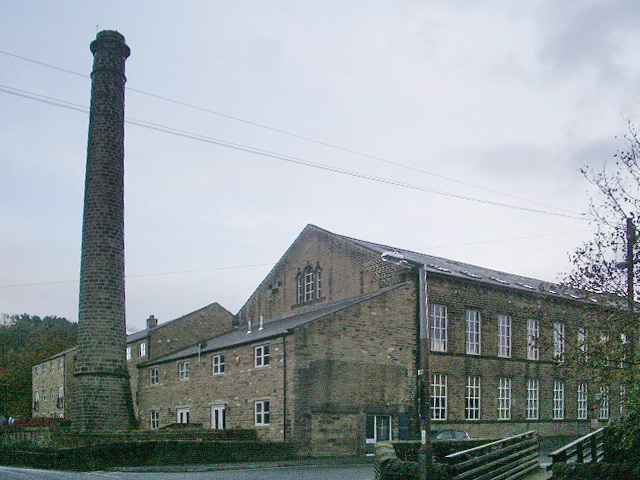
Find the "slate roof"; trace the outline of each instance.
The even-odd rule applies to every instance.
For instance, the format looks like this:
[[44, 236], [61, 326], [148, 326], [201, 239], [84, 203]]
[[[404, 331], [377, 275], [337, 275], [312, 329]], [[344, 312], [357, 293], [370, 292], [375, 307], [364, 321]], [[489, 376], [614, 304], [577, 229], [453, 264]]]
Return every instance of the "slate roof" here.
[[150, 361], [142, 365], [147, 366], [195, 356], [200, 352], [202, 354], [245, 344], [258, 342], [282, 335], [297, 327], [304, 325], [336, 312], [373, 298], [400, 287], [400, 285], [394, 285], [353, 297], [324, 304], [265, 320], [261, 330], [259, 323], [253, 322], [250, 333], [245, 325], [230, 332], [206, 340], [201, 348], [196, 344]]

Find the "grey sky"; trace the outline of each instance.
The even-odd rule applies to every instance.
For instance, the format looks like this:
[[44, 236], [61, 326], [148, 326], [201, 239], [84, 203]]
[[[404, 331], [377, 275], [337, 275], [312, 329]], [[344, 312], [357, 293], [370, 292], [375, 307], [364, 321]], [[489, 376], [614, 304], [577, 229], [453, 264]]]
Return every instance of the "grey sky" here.
[[[640, 8], [637, 2], [477, 1], [202, 1], [180, 2], [158, 1], [22, 1], [0, 2], [0, 85], [88, 106], [92, 57], [88, 47], [99, 28], [120, 30], [133, 52], [127, 63], [126, 117], [312, 162], [461, 196], [575, 216], [587, 209], [586, 184], [578, 170], [585, 165], [599, 165], [621, 148], [627, 120], [638, 120]], [[500, 207], [343, 175], [126, 124], [126, 213], [127, 317], [130, 330], [140, 329], [150, 313], [166, 321], [216, 301], [234, 313], [308, 222], [350, 236], [552, 281], [568, 267], [566, 254], [590, 236], [588, 221]], [[0, 226], [0, 313], [58, 314], [76, 320], [83, 187], [88, 115], [0, 91]], [[14, 54], [84, 75], [75, 75], [19, 59]], [[192, 108], [145, 95], [134, 89], [198, 107]]]

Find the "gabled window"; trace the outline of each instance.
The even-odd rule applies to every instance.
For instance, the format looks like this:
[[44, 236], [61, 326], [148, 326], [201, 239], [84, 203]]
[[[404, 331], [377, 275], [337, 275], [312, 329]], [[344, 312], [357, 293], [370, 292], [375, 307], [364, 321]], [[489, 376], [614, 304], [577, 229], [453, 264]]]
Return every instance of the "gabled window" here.
[[537, 319], [527, 319], [527, 360], [539, 360], [539, 346], [538, 342], [539, 338], [539, 323]]
[[214, 355], [212, 361], [212, 374], [216, 375], [223, 374], [225, 370], [225, 359], [224, 355]]
[[184, 380], [189, 379], [190, 366], [188, 361], [186, 362], [181, 362], [178, 364], [179, 380]]
[[466, 354], [480, 355], [481, 351], [481, 319], [480, 312], [475, 310], [466, 310]]
[[269, 400], [261, 400], [254, 403], [255, 421], [255, 426], [266, 426], [270, 424], [270, 404]]
[[511, 317], [507, 315], [498, 315], [498, 357], [511, 358]]
[[431, 307], [431, 350], [435, 351], [446, 352], [447, 350], [447, 307], [443, 305], [433, 304]]
[[270, 362], [269, 345], [262, 345], [255, 348], [254, 365], [256, 367], [263, 367], [268, 366]]
[[527, 384], [527, 420], [539, 420], [539, 379], [528, 379]]
[[478, 376], [468, 376], [467, 379], [466, 395], [465, 416], [465, 420], [480, 420], [481, 396], [481, 378]]
[[150, 385], [157, 385], [159, 381], [158, 369], [159, 368], [155, 367], [150, 369]]

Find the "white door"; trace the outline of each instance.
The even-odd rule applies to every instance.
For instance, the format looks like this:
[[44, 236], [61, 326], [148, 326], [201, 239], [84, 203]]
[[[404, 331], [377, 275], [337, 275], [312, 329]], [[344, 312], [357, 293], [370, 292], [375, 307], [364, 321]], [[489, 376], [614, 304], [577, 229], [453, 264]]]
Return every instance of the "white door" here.
[[211, 407], [211, 429], [224, 430], [226, 427], [226, 413], [225, 406], [217, 405]]
[[177, 417], [177, 423], [189, 423], [189, 409], [187, 408], [176, 409]]

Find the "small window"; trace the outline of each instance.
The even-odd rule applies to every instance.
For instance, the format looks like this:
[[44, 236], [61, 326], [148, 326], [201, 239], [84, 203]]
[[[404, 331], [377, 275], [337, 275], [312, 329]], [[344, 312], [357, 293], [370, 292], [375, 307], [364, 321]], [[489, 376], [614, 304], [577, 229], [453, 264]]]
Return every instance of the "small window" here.
[[177, 423], [188, 424], [190, 419], [190, 412], [189, 408], [178, 408], [180, 409], [176, 409]]
[[153, 429], [158, 429], [159, 427], [159, 411], [157, 410], [151, 410], [150, 413], [150, 428]]
[[159, 381], [158, 368], [152, 368], [150, 371], [150, 385], [157, 385]]
[[255, 347], [255, 367], [264, 367], [269, 365], [270, 361], [269, 349], [269, 345], [264, 345]]
[[178, 365], [179, 375], [179, 379], [181, 380], [185, 380], [189, 378], [190, 367], [189, 362], [180, 362]]
[[255, 401], [255, 426], [266, 426], [270, 424], [270, 402], [267, 400]]
[[212, 365], [212, 373], [215, 375], [223, 374], [225, 370], [225, 359], [224, 355], [215, 355], [213, 356]]
[[147, 356], [145, 355], [147, 354], [146, 349], [147, 345], [146, 342], [144, 342], [139, 344], [139, 357]]
[[609, 397], [609, 387], [601, 387], [599, 393], [600, 401], [599, 420], [608, 420], [610, 416]]
[[435, 304], [431, 306], [431, 350], [434, 351], [447, 352], [447, 306]]
[[556, 322], [553, 325], [553, 358], [558, 362], [564, 362], [565, 344], [565, 324]]
[[132, 356], [132, 350], [130, 346], [127, 346], [126, 349], [126, 358], [127, 360], [131, 360]]
[[498, 357], [511, 358], [511, 317], [507, 315], [498, 315]]
[[62, 386], [60, 386], [58, 390], [58, 394], [56, 406], [59, 408], [63, 408], [64, 406], [64, 387]]
[[539, 360], [539, 323], [537, 319], [527, 319], [527, 360]]

